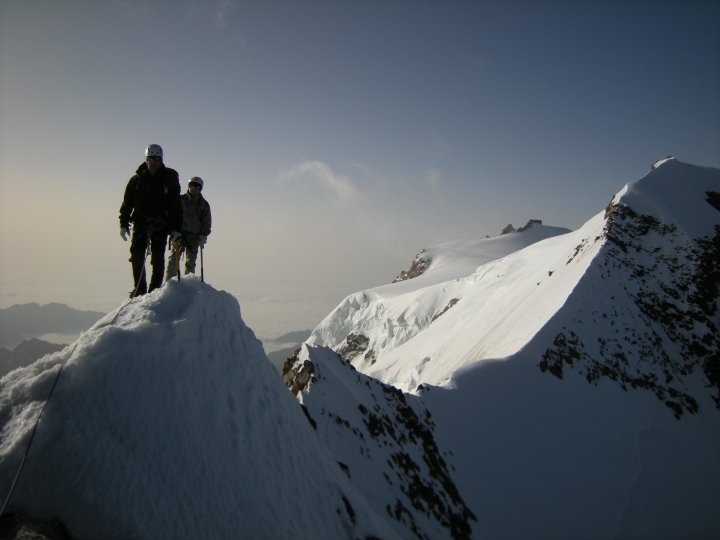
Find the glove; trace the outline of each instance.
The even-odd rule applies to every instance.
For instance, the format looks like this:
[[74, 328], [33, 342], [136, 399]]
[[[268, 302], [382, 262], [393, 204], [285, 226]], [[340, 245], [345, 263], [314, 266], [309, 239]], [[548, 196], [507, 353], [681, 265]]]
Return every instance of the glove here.
[[203, 248], [207, 241], [207, 236], [203, 235], [202, 235], [198, 237], [199, 245]]
[[127, 227], [121, 227], [120, 231], [120, 235], [123, 241], [127, 241], [127, 239], [130, 233]]
[[181, 239], [181, 233], [177, 231], [172, 231], [170, 234], [170, 242], [173, 243], [177, 241], [178, 243]]

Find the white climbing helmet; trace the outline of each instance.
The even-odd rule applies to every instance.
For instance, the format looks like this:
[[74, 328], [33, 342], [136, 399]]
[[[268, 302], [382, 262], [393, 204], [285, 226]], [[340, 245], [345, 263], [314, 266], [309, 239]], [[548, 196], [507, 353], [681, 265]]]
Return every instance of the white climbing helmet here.
[[145, 151], [145, 157], [156, 157], [163, 158], [163, 151], [160, 145], [156, 144], [150, 144]]
[[204, 186], [204, 182], [203, 182], [202, 178], [195, 176], [197, 177], [192, 177], [188, 182], [188, 187], [192, 184], [198, 184], [201, 190]]

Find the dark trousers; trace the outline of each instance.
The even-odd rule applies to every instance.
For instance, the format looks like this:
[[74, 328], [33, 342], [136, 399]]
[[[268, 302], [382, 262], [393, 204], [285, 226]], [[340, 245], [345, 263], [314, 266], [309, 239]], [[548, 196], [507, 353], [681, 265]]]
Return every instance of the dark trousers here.
[[[147, 230], [139, 227], [133, 227], [133, 231], [130, 249], [130, 261], [132, 265], [134, 284], [138, 294], [142, 294], [155, 289], [161, 286], [163, 282], [164, 266], [164, 259], [168, 235], [166, 228], [149, 234]], [[145, 269], [145, 260], [148, 243], [150, 244], [152, 273], [148, 290]]]

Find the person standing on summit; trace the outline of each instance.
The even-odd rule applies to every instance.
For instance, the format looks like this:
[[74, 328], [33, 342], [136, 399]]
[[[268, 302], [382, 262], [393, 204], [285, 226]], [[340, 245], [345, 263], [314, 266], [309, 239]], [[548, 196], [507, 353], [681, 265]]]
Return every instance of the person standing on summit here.
[[[165, 252], [169, 234], [171, 242], [180, 238], [180, 231], [182, 223], [182, 209], [180, 201], [180, 186], [178, 172], [164, 165], [162, 148], [156, 144], [150, 144], [145, 151], [145, 161], [137, 168], [136, 173], [127, 184], [119, 214], [121, 238], [127, 242], [132, 222], [132, 237], [130, 247], [130, 261], [132, 265], [134, 287], [130, 297], [144, 294], [161, 286], [163, 282]], [[148, 289], [145, 273], [145, 263], [147, 246], [150, 244], [152, 273]]]
[[187, 192], [180, 197], [182, 208], [182, 226], [181, 231], [182, 237], [176, 250], [172, 244], [167, 265], [166, 280], [170, 280], [178, 274], [179, 257], [185, 253], [185, 274], [194, 274], [196, 265], [198, 249], [204, 247], [211, 230], [212, 221], [210, 205], [201, 193], [204, 185], [202, 178], [196, 176], [189, 179]]

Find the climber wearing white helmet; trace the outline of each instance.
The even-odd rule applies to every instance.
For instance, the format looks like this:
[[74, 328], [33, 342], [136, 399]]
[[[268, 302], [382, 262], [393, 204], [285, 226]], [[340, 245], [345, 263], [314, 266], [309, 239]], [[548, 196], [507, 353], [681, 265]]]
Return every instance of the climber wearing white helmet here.
[[[163, 281], [165, 251], [169, 234], [172, 240], [180, 237], [180, 230], [182, 223], [182, 210], [180, 202], [180, 186], [178, 174], [175, 170], [164, 165], [162, 148], [156, 144], [150, 144], [145, 151], [145, 161], [137, 168], [136, 173], [128, 182], [120, 210], [120, 234], [123, 240], [127, 240], [132, 222], [132, 237], [130, 249], [134, 286], [131, 296], [141, 295], [160, 287]], [[148, 244], [151, 249], [151, 258], [152, 274], [148, 288], [145, 273], [145, 261]]]

